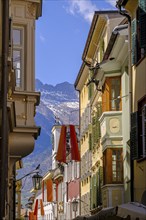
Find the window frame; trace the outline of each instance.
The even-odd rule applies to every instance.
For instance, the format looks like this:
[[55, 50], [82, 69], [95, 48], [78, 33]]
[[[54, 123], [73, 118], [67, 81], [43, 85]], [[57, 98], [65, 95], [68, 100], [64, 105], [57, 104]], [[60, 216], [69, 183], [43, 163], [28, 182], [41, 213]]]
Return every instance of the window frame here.
[[145, 147], [146, 139], [145, 135], [146, 131], [146, 94], [140, 101], [139, 99], [138, 106], [138, 139], [139, 145], [138, 143], [139, 149], [139, 158], [138, 156], [139, 160], [141, 158], [146, 158], [146, 145]]
[[[123, 149], [121, 148], [107, 148], [103, 153], [103, 169], [105, 170], [104, 174], [103, 183], [104, 185], [109, 184], [122, 184], [123, 182]], [[113, 179], [113, 161], [112, 159], [113, 151], [120, 151], [120, 160], [115, 160], [119, 163], [115, 165], [117, 166], [116, 167], [120, 164], [121, 169], [120, 174], [120, 179], [122, 180], [118, 180], [117, 177], [115, 182]], [[117, 172], [119, 172], [118, 170]]]
[[[114, 77], [106, 77], [105, 81], [103, 94], [102, 97], [102, 112], [109, 111], [120, 111], [122, 107], [122, 100], [117, 98], [119, 97], [118, 96], [121, 96], [121, 76], [116, 76]], [[112, 99], [113, 101], [111, 93], [112, 85], [112, 80], [116, 80], [117, 78], [119, 81], [119, 93], [116, 98], [115, 97], [115, 102], [118, 101], [119, 103], [119, 108], [112, 108]]]
[[[24, 90], [24, 80], [25, 70], [24, 66], [25, 67], [24, 63], [25, 63], [24, 57], [25, 49], [25, 44], [24, 40], [25, 32], [25, 27], [20, 25], [15, 25], [14, 23], [12, 30], [12, 37], [13, 51], [14, 54], [14, 51], [20, 51], [20, 70], [19, 68], [20, 72], [20, 85], [16, 85], [18, 84], [16, 82], [15, 89], [18, 90]], [[20, 31], [20, 44], [14, 44], [14, 35], [13, 31], [15, 31], [13, 30]], [[18, 69], [14, 68], [14, 62], [15, 62], [13, 59], [13, 67], [15, 72]], [[13, 58], [14, 60], [14, 56], [13, 54]], [[15, 77], [16, 79], [16, 76]]]
[[131, 28], [132, 46], [132, 65], [137, 65], [142, 61], [145, 56], [146, 58], [146, 39], [145, 32], [146, 34], [146, 29], [145, 25], [142, 24], [145, 22], [146, 22], [146, 2], [142, 1], [144, 0], [139, 0], [139, 4], [137, 9], [136, 12], [136, 17], [132, 20], [131, 24]]

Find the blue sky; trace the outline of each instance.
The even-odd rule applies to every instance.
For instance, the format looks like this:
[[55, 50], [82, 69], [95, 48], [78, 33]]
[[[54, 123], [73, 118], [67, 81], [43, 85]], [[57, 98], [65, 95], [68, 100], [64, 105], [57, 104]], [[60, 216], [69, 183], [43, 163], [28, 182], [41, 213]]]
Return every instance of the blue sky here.
[[74, 83], [80, 68], [82, 61], [81, 57], [84, 49], [90, 27], [94, 11], [97, 10], [110, 10], [115, 9], [116, 0], [43, 0], [43, 5], [42, 16], [36, 22], [36, 67], [35, 65], [36, 78], [40, 79], [44, 83], [55, 85], [66, 81], [73, 84]]

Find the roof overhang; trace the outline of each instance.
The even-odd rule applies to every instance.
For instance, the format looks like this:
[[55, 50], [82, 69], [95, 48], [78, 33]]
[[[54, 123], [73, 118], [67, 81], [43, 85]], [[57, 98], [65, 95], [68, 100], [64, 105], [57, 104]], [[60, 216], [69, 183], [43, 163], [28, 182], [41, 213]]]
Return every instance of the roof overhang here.
[[[107, 49], [105, 53], [104, 59], [100, 66], [104, 71], [104, 72], [120, 70], [122, 65], [128, 57], [128, 29], [124, 29], [126, 30], [122, 30], [121, 33], [119, 32], [115, 34], [116, 33], [112, 33]], [[126, 53], [126, 57], [125, 55]]]
[[84, 86], [86, 81], [88, 78], [89, 73], [89, 69], [87, 65], [85, 65], [84, 61], [81, 66], [75, 82], [74, 85], [76, 90], [81, 91]]
[[[100, 69], [97, 70], [97, 74], [96, 79], [100, 81], [100, 83], [101, 87], [104, 83], [106, 77], [112, 77], [121, 75], [121, 71], [122, 65], [128, 65], [128, 31], [126, 28], [122, 33], [118, 32], [118, 34], [114, 32], [112, 34], [106, 51], [104, 57], [103, 61], [100, 64]], [[125, 55], [126, 53], [126, 57]]]

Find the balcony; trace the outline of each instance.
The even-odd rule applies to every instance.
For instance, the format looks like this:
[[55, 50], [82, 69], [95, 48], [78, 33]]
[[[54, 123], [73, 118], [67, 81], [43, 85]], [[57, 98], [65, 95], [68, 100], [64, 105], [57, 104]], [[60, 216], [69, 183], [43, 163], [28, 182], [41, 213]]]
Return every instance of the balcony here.
[[40, 93], [36, 92], [18, 92], [14, 91], [8, 99], [7, 105], [9, 114], [10, 131], [9, 138], [10, 155], [17, 158], [25, 157], [26, 156], [32, 152], [34, 148], [35, 140], [38, 136], [40, 133], [40, 127], [37, 127], [34, 120], [35, 112], [36, 105], [39, 105]]

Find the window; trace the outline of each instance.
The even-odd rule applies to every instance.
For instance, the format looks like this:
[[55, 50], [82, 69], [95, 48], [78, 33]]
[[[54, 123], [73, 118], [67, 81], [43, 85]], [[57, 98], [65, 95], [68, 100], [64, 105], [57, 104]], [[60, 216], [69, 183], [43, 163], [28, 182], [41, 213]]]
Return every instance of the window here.
[[146, 158], [146, 96], [144, 96], [140, 101], [139, 99], [138, 106], [138, 111], [131, 114], [131, 144], [130, 142], [131, 148], [131, 155], [133, 160], [144, 158]]
[[120, 95], [121, 91], [121, 78], [119, 77], [107, 77], [105, 83], [103, 92], [102, 101], [102, 110], [103, 112], [108, 111], [117, 111], [121, 110], [121, 99], [119, 98], [121, 94]]
[[122, 165], [121, 154], [121, 150], [116, 150], [118, 149], [112, 151], [112, 182], [122, 182], [122, 175], [121, 177]]
[[103, 178], [102, 177], [102, 170], [101, 172], [102, 168], [100, 166], [98, 170], [91, 178], [90, 187], [90, 192], [91, 204], [90, 202], [91, 206], [91, 210], [92, 209], [99, 206], [100, 205], [101, 205], [102, 198], [101, 197], [101, 187]]
[[112, 78], [111, 81], [111, 88], [110, 92], [111, 106], [111, 110], [119, 110], [120, 108], [120, 99], [117, 98], [120, 96], [120, 78]]
[[107, 148], [103, 154], [103, 163], [104, 167], [103, 169], [105, 170], [104, 175], [104, 184], [121, 183], [123, 182], [123, 164], [122, 153], [122, 149], [120, 148], [109, 148], [108, 150]]
[[131, 31], [132, 29], [132, 62], [133, 66], [135, 64], [142, 58], [146, 55], [146, 24], [145, 26], [146, 20], [146, 4], [145, 0], [139, 0], [139, 3], [136, 15], [136, 18], [132, 20]]
[[20, 89], [21, 88], [22, 90], [23, 86], [23, 62], [24, 64], [23, 60], [24, 44], [23, 33], [24, 35], [24, 29], [22, 28], [15, 28], [14, 26], [13, 31], [13, 67], [15, 72], [16, 82], [16, 89]]

